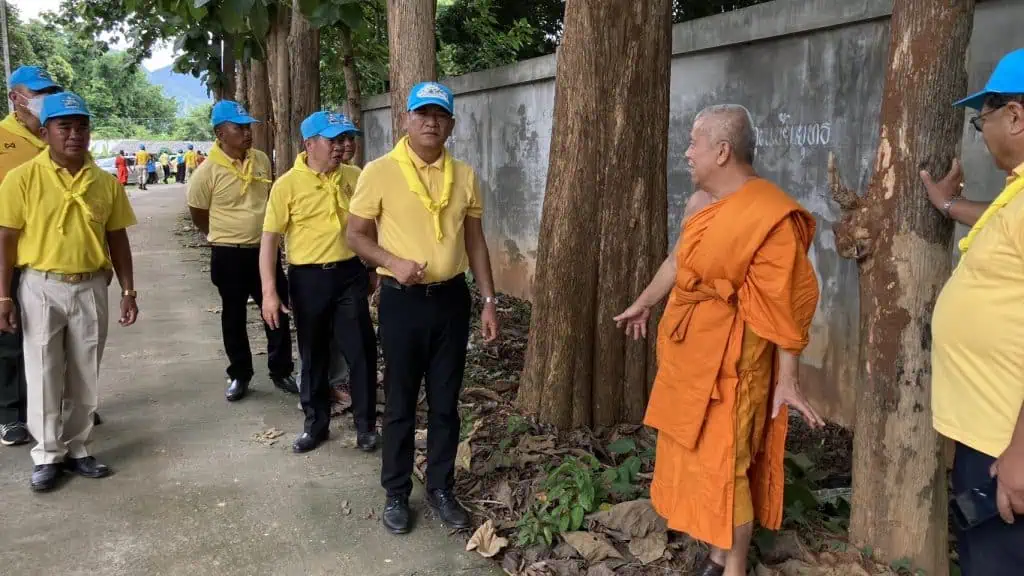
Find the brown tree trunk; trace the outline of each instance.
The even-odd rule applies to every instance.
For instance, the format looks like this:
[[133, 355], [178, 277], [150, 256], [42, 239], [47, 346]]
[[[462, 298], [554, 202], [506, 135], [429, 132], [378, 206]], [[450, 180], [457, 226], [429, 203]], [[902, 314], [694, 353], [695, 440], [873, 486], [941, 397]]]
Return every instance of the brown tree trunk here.
[[222, 88], [221, 99], [231, 99], [235, 97], [236, 91], [236, 61], [234, 51], [234, 36], [226, 35], [222, 41], [222, 57], [221, 61], [222, 81], [223, 83]]
[[291, 136], [291, 82], [288, 40], [292, 11], [287, 7], [279, 6], [268, 34], [268, 74], [271, 86], [270, 93], [272, 102], [274, 149], [275, 155], [274, 159], [275, 175], [281, 175], [291, 167], [295, 154]]
[[236, 85], [234, 99], [246, 107], [250, 107], [248, 94], [249, 86], [249, 64], [243, 60], [238, 60], [235, 65], [236, 69]]
[[874, 175], [863, 198], [842, 186], [832, 158], [830, 172], [834, 199], [844, 208], [843, 220], [836, 227], [837, 247], [842, 255], [858, 259], [861, 315], [860, 377], [855, 420], [851, 540], [858, 546], [869, 546], [883, 562], [907, 558], [930, 576], [948, 574], [946, 477], [940, 438], [933, 429], [930, 402], [930, 320], [935, 301], [950, 273], [952, 225], [930, 205], [918, 173], [923, 167], [934, 174], [947, 172], [961, 142], [964, 114], [949, 104], [967, 92], [966, 54], [972, 30], [975, 0], [894, 0], [889, 58], [881, 111], [881, 134]]
[[[671, 49], [671, 0], [568, 0], [566, 7], [564, 34], [558, 57], [552, 143], [540, 233], [529, 344], [518, 400], [523, 409], [560, 428], [642, 421], [654, 368], [654, 338], [638, 342], [628, 340], [611, 319], [627, 307], [653, 277], [667, 253], [667, 146], [669, 107], [669, 69]], [[566, 273], [566, 262], [572, 262], [573, 273]]]
[[[358, 72], [356, 68], [354, 52], [351, 35], [351, 30], [346, 26], [339, 26], [339, 37], [341, 42], [343, 54], [343, 71], [346, 87], [346, 94], [345, 113], [356, 126], [362, 130], [361, 95]], [[357, 138], [355, 153], [352, 162], [358, 166], [362, 166], [364, 161], [364, 142], [362, 138]]]
[[272, 112], [270, 100], [270, 84], [268, 78], [267, 63], [256, 59], [251, 59], [248, 77], [248, 93], [247, 97], [250, 114], [261, 122], [253, 126], [253, 147], [262, 151], [272, 158], [273, 156]]
[[301, 139], [300, 124], [307, 116], [320, 109], [320, 81], [319, 64], [320, 44], [319, 33], [302, 14], [300, 10], [300, 0], [293, 0], [293, 10], [291, 20], [291, 29], [288, 41], [290, 51], [291, 79], [291, 121], [292, 141], [296, 151], [301, 147]]
[[408, 94], [412, 86], [419, 82], [436, 80], [435, 35], [434, 31], [436, 0], [387, 0], [387, 12], [390, 72], [389, 70], [393, 142], [397, 142], [404, 134], [403, 122]]

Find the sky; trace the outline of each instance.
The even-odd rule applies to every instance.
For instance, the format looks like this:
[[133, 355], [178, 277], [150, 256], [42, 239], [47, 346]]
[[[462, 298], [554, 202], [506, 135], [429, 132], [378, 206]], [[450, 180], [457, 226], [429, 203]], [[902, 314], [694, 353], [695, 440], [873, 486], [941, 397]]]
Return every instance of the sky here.
[[[62, 0], [7, 0], [10, 5], [16, 6], [24, 22], [38, 17], [44, 11], [58, 11]], [[147, 70], [152, 71], [171, 64], [175, 60], [171, 44], [156, 47], [153, 51], [153, 57], [144, 61], [143, 65]], [[113, 43], [113, 48], [126, 48], [127, 46], [123, 43]]]

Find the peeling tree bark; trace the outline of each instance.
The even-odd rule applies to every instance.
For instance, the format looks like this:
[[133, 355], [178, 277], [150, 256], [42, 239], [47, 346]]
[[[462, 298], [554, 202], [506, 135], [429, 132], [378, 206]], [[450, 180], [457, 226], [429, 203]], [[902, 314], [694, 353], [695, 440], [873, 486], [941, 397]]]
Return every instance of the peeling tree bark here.
[[274, 159], [275, 174], [280, 175], [290, 168], [295, 155], [291, 137], [291, 81], [288, 42], [291, 18], [291, 10], [284, 6], [279, 6], [268, 34], [268, 73], [271, 85], [271, 95], [273, 119]]
[[270, 83], [268, 77], [267, 62], [251, 59], [249, 69], [248, 80], [248, 106], [251, 115], [261, 121], [253, 126], [253, 147], [262, 151], [273, 159], [273, 132], [272, 111], [270, 99]]
[[[339, 37], [341, 42], [343, 54], [343, 70], [346, 87], [346, 94], [345, 113], [358, 128], [362, 129], [361, 94], [359, 77], [355, 62], [354, 49], [350, 29], [346, 26], [340, 26], [339, 31]], [[357, 138], [355, 152], [352, 162], [357, 166], [362, 166], [364, 161], [364, 143], [363, 138]]]
[[[290, 55], [291, 93], [291, 119], [290, 124], [293, 152], [297, 153], [301, 147], [302, 140], [300, 126], [306, 117], [320, 109], [320, 73], [319, 69], [320, 39], [319, 33], [302, 14], [300, 10], [300, 0], [293, 0], [293, 9], [291, 19], [291, 30], [288, 41]], [[291, 166], [294, 159], [294, 155], [287, 159], [287, 165]]]
[[247, 108], [250, 107], [248, 94], [249, 86], [248, 78], [249, 76], [249, 64], [243, 60], [238, 60], [235, 65], [236, 83], [235, 93], [234, 97], [236, 101], [240, 103]]
[[845, 210], [835, 230], [839, 253], [857, 259], [860, 273], [860, 370], [855, 424], [851, 539], [857, 546], [870, 546], [882, 561], [908, 559], [930, 576], [948, 575], [946, 478], [940, 439], [932, 427], [930, 404], [930, 321], [935, 301], [950, 272], [952, 225], [929, 204], [918, 172], [923, 168], [934, 174], [947, 172], [961, 142], [964, 115], [949, 105], [967, 91], [966, 55], [973, 23], [975, 0], [894, 0], [889, 63], [881, 109], [881, 136], [872, 180], [863, 199], [842, 186], [833, 160], [829, 162], [833, 197]]
[[667, 145], [669, 106], [669, 66], [671, 50], [671, 0], [569, 0], [566, 5], [565, 30], [558, 57], [553, 132], [539, 243], [529, 344], [518, 399], [519, 407], [560, 428], [642, 421], [654, 370], [654, 337], [639, 342], [629, 341], [612, 320], [646, 286], [667, 254]]
[[389, 45], [390, 81], [391, 106], [393, 139], [395, 143], [404, 135], [403, 122], [407, 96], [412, 86], [419, 82], [436, 80], [436, 51], [434, 31], [436, 0], [387, 0], [387, 14]]
[[233, 36], [228, 35], [223, 38], [222, 43], [221, 71], [222, 73], [222, 91], [219, 99], [231, 99], [235, 97], [236, 91], [236, 80], [235, 76], [236, 68], [236, 60], [234, 51], [235, 41]]

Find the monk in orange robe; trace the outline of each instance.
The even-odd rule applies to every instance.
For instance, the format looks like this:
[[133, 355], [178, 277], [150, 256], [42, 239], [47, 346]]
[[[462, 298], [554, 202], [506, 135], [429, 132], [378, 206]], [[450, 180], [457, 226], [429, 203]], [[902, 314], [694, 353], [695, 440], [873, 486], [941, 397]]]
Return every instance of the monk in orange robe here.
[[670, 526], [713, 547], [699, 574], [703, 576], [744, 576], [754, 521], [771, 530], [781, 527], [784, 478], [783, 463], [789, 406], [799, 411], [813, 428], [824, 424], [798, 387], [799, 354], [805, 348], [819, 293], [816, 277], [807, 253], [816, 227], [814, 217], [772, 183], [757, 176], [753, 168], [754, 134], [749, 113], [741, 106], [725, 105], [708, 108], [696, 117], [686, 155], [697, 191], [687, 203], [680, 238], [674, 250], [636, 302], [614, 320], [634, 338], [645, 337], [651, 307], [668, 298], [658, 330], [658, 370], [644, 422], [659, 431], [651, 496], [654, 507]]

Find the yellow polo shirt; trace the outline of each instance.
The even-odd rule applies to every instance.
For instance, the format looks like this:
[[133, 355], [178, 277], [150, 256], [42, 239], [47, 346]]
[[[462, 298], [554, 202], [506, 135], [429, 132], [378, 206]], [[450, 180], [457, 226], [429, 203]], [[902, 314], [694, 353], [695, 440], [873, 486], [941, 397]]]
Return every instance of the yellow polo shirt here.
[[135, 155], [136, 161], [136, 169], [140, 166], [145, 167], [148, 162], [151, 155], [147, 151], [143, 150], [138, 150]]
[[93, 272], [111, 268], [106, 237], [107, 232], [121, 230], [136, 224], [136, 218], [123, 187], [116, 179], [97, 166], [91, 160], [74, 176], [53, 162], [45, 150], [29, 162], [13, 170], [0, 186], [0, 226], [21, 231], [18, 242], [16, 265], [42, 271], [69, 274]]
[[11, 170], [27, 162], [36, 156], [46, 147], [45, 143], [17, 121], [13, 113], [7, 116], [0, 124], [0, 181], [2, 181]]
[[[293, 168], [280, 177], [272, 187], [263, 226], [263, 231], [286, 235], [288, 262], [293, 265], [324, 264], [351, 259], [356, 256], [344, 240], [348, 215], [347, 209], [360, 172], [359, 167], [340, 165], [333, 175], [323, 174], [312, 171], [306, 164], [306, 152], [297, 157]], [[333, 176], [337, 184], [331, 182]]]
[[[361, 218], [377, 221], [378, 241], [383, 249], [398, 257], [427, 264], [423, 283], [433, 283], [447, 280], [466, 271], [468, 264], [464, 235], [464, 222], [466, 217], [482, 218], [484, 206], [473, 169], [466, 163], [454, 159], [454, 186], [448, 205], [441, 214], [443, 238], [440, 243], [436, 240], [433, 218], [406, 182], [397, 161], [386, 155], [367, 164], [360, 176], [350, 206], [350, 213]], [[443, 157], [430, 164], [426, 163], [409, 148], [408, 152], [420, 178], [434, 201], [440, 200], [443, 192]], [[389, 270], [378, 268], [380, 274], [394, 276]]]
[[197, 159], [196, 154], [194, 150], [189, 150], [185, 152], [185, 163], [187, 168], [196, 168], [197, 164]]
[[[999, 457], [1009, 444], [1024, 400], [1024, 248], [1024, 192], [995, 213], [979, 232], [937, 299], [932, 320], [932, 397], [933, 425], [940, 434], [993, 457]], [[1014, 171], [1008, 183], [1024, 176], [1024, 163]]]
[[[188, 186], [188, 206], [209, 211], [209, 228], [208, 241], [212, 243], [233, 244], [259, 244], [264, 220], [271, 183], [253, 181], [242, 194], [243, 182], [231, 170], [212, 161], [202, 163], [193, 173]], [[261, 151], [251, 148], [244, 162], [254, 162], [252, 176], [267, 179], [272, 179], [270, 159]], [[245, 173], [245, 164], [236, 160], [235, 167]]]

